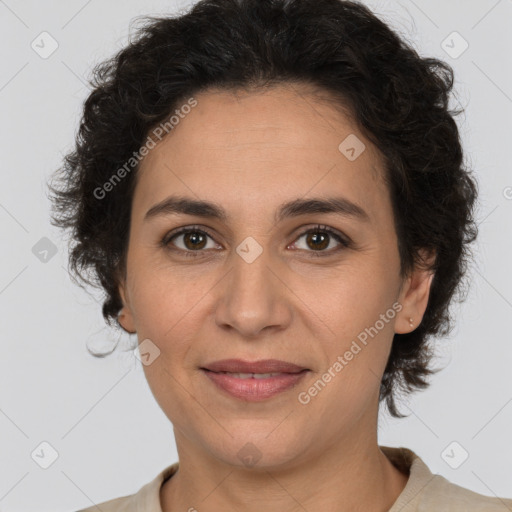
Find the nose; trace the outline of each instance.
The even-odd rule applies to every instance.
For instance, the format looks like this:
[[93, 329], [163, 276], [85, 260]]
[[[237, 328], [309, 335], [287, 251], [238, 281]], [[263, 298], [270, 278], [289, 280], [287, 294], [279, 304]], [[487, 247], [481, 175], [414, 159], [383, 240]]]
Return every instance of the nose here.
[[[244, 338], [253, 339], [260, 336], [263, 330], [280, 330], [285, 329], [290, 325], [293, 310], [290, 298], [291, 293], [285, 282], [285, 277], [282, 269], [272, 256], [268, 250], [263, 247], [259, 249], [254, 245], [240, 245], [237, 253], [233, 254], [233, 263], [231, 271], [224, 278], [217, 288], [218, 297], [215, 317], [217, 325], [224, 329], [234, 329]], [[259, 253], [254, 259], [255, 253], [255, 249]]]

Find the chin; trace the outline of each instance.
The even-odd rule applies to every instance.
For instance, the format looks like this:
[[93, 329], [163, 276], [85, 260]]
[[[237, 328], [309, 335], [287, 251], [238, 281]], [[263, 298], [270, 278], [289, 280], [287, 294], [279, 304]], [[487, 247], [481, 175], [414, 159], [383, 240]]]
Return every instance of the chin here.
[[268, 429], [264, 434], [248, 434], [246, 429], [237, 436], [232, 432], [233, 437], [228, 435], [224, 442], [212, 448], [213, 455], [227, 464], [241, 469], [244, 468], [255, 471], [265, 469], [288, 469], [295, 465], [299, 457], [304, 451], [304, 440], [294, 439], [291, 433], [283, 431], [280, 436], [274, 436], [272, 430], [277, 425], [274, 421], [273, 427]]

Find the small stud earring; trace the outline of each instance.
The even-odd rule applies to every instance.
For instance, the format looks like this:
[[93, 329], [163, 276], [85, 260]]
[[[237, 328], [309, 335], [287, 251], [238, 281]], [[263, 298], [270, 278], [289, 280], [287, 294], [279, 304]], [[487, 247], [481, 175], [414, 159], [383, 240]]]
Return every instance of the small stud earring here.
[[413, 318], [409, 318], [410, 326], [411, 327], [415, 326], [414, 325], [413, 322]]

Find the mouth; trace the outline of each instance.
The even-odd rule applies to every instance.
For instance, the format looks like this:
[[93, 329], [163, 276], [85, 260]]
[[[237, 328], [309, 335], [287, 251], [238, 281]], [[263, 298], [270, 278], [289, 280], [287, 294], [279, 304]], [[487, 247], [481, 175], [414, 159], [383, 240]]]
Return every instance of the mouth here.
[[259, 374], [295, 374], [308, 369], [308, 368], [292, 363], [275, 359], [269, 359], [252, 362], [239, 359], [227, 359], [210, 363], [201, 368], [207, 370], [217, 373], [248, 374], [256, 375]]
[[219, 361], [212, 363], [200, 368], [217, 389], [230, 396], [246, 401], [260, 401], [268, 399], [295, 386], [310, 370], [295, 364], [277, 360], [265, 360], [253, 362], [232, 359]]

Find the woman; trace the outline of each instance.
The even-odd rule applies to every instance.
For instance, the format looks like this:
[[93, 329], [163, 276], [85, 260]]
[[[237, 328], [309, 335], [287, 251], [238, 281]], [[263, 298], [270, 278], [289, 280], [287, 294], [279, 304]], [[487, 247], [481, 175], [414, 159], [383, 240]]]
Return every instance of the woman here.
[[86, 268], [105, 291], [104, 318], [137, 335], [145, 376], [158, 403], [173, 425], [179, 459], [136, 493], [96, 505], [85, 510], [122, 511], [318, 510], [367, 511], [512, 510], [512, 500], [476, 494], [434, 474], [412, 450], [377, 445], [378, 404], [384, 402], [393, 416], [400, 417], [396, 395], [427, 387], [431, 369], [429, 339], [449, 332], [448, 307], [462, 284], [476, 230], [473, 214], [477, 187], [469, 169], [465, 169], [457, 127], [447, 103], [454, 82], [451, 67], [439, 60], [422, 58], [362, 4], [339, 0], [201, 0], [185, 15], [150, 20], [134, 42], [96, 69], [94, 90], [86, 101], [76, 149], [66, 157], [58, 185], [52, 186], [56, 225], [73, 230], [72, 268], [85, 280]]

